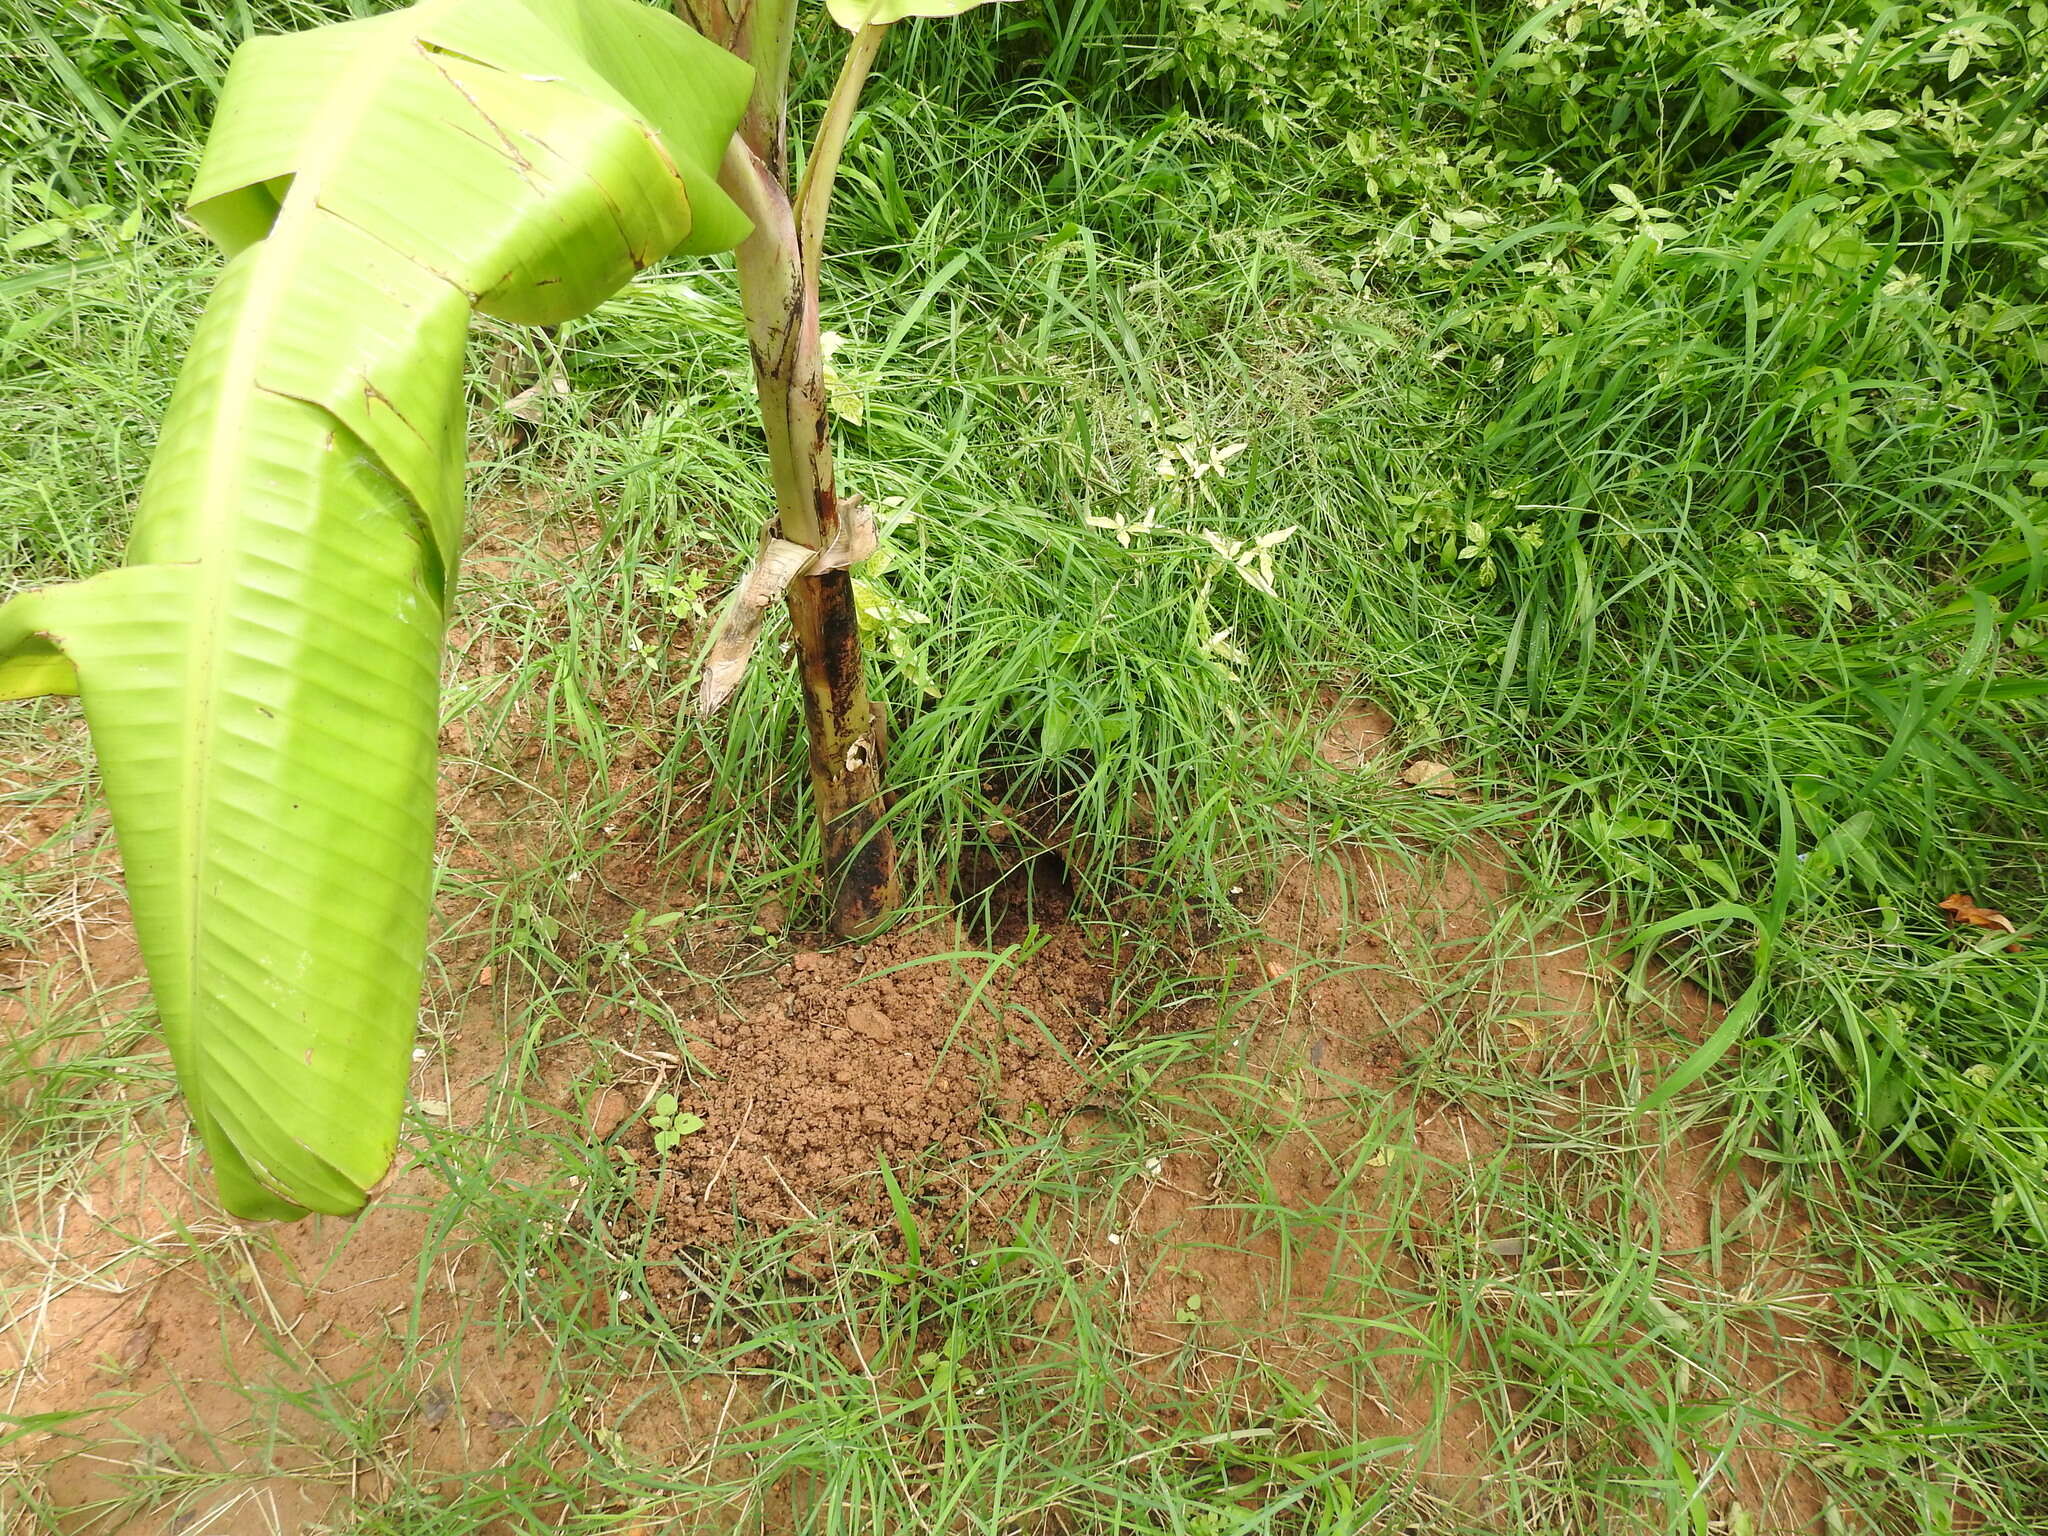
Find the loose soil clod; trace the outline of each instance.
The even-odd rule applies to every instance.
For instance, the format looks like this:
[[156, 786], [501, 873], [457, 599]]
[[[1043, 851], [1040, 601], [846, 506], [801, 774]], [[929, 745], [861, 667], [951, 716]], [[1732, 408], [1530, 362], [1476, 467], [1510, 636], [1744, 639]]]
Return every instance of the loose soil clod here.
[[819, 1236], [803, 1253], [822, 1265], [838, 1241], [877, 1233], [886, 1252], [901, 1255], [905, 1238], [881, 1169], [885, 1161], [919, 1222], [922, 1252], [942, 1250], [975, 1187], [973, 1155], [989, 1146], [988, 1124], [1011, 1124], [1024, 1133], [1053, 1124], [1082, 1096], [1086, 1065], [1106, 1026], [1111, 977], [1076, 928], [1061, 928], [1028, 955], [1003, 958], [970, 949], [947, 927], [896, 935], [866, 946], [796, 954], [763, 984], [743, 1015], [687, 1020], [704, 1073], [672, 1084], [680, 1108], [706, 1122], [664, 1156], [655, 1149], [655, 1128], [644, 1119], [627, 1130], [623, 1147], [643, 1169], [630, 1219], [638, 1226], [654, 1213], [650, 1258], [671, 1258], [688, 1247], [730, 1241], [741, 1226], [760, 1233], [816, 1222]]

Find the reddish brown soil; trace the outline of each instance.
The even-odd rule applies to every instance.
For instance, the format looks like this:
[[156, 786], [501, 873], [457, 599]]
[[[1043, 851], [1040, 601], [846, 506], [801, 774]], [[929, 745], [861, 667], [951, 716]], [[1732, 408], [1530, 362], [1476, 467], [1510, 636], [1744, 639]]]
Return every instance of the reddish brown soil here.
[[[819, 1269], [839, 1240], [882, 1234], [885, 1254], [900, 1255], [905, 1244], [902, 1222], [879, 1169], [889, 1165], [925, 1253], [942, 1253], [974, 1189], [970, 1158], [984, 1147], [989, 1121], [1050, 1123], [1063, 1115], [1085, 1091], [1091, 1057], [1105, 1027], [1111, 980], [1074, 928], [1061, 928], [1022, 961], [967, 947], [951, 924], [939, 925], [825, 953], [801, 949], [776, 969], [744, 1013], [690, 1017], [683, 1026], [701, 1070], [674, 1079], [667, 1091], [705, 1124], [664, 1157], [654, 1147], [655, 1128], [644, 1115], [624, 1132], [624, 1147], [644, 1169], [627, 1221], [637, 1228], [655, 1213], [649, 1256], [660, 1261], [690, 1247], [731, 1241], [739, 1224], [756, 1233], [823, 1223], [799, 1265]], [[997, 1213], [984, 1202], [976, 1214], [990, 1220]]]

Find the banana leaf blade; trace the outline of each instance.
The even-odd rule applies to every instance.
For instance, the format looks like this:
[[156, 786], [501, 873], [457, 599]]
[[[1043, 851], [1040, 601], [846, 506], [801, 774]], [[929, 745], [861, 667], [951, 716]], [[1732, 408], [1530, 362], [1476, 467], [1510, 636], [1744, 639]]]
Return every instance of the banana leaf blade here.
[[81, 695], [120, 843], [139, 940], [181, 1088], [230, 1212], [253, 1219], [357, 1211], [394, 1155], [416, 1021], [431, 891], [439, 661], [462, 535], [462, 345], [472, 310], [543, 324], [581, 314], [671, 249], [717, 249], [743, 238], [748, 225], [716, 185], [719, 160], [747, 99], [748, 70], [674, 19], [632, 0], [427, 0], [407, 10], [246, 45], [233, 64], [193, 198], [193, 214], [230, 254], [182, 371], [141, 498], [126, 566], [77, 584], [27, 593], [0, 607], [0, 699], [70, 691]]

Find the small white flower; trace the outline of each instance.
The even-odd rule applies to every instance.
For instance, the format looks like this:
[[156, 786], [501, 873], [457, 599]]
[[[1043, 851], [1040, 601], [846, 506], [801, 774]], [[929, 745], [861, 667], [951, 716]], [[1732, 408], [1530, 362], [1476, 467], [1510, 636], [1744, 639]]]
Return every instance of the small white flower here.
[[1202, 647], [1203, 651], [1228, 666], [1244, 666], [1250, 664], [1250, 657], [1230, 639], [1233, 627], [1226, 627], [1212, 634]]
[[1199, 478], [1206, 473], [1214, 473], [1220, 476], [1225, 472], [1225, 466], [1234, 458], [1248, 449], [1248, 443], [1239, 442], [1225, 445], [1212, 450], [1208, 462], [1195, 471], [1195, 477]]
[[1109, 1244], [1114, 1246], [1121, 1245], [1123, 1240], [1121, 1234], [1115, 1233], [1108, 1233], [1106, 1239]]
[[1198, 480], [1209, 474], [1223, 475], [1229, 462], [1248, 448], [1248, 444], [1240, 442], [1210, 448], [1205, 455], [1192, 443], [1179, 443], [1159, 459], [1154, 471], [1162, 478], [1173, 479], [1183, 477]]
[[1200, 536], [1249, 584], [1269, 596], [1275, 596], [1273, 551], [1290, 539], [1299, 529], [1291, 524], [1286, 528], [1270, 531], [1249, 541], [1234, 539], [1210, 529], [1201, 530]]
[[1133, 535], [1153, 532], [1157, 528], [1156, 509], [1149, 509], [1141, 519], [1133, 521], [1121, 515], [1106, 518], [1090, 516], [1083, 518], [1087, 526], [1103, 529], [1114, 533], [1119, 544], [1126, 548], [1131, 547]]

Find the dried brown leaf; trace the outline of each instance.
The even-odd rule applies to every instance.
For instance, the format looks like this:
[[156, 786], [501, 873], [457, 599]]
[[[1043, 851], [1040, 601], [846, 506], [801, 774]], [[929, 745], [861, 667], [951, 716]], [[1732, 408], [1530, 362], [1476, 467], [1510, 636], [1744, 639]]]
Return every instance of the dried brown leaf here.
[[2017, 933], [2017, 926], [2003, 913], [1977, 905], [1972, 897], [1964, 893], [1954, 893], [1939, 903], [1941, 909], [1949, 913], [1955, 922], [1980, 928], [2008, 933]]
[[[2013, 934], [2018, 932], [2016, 925], [2002, 912], [1977, 905], [1972, 897], [1965, 893], [1953, 893], [1937, 905], [1957, 923], [1991, 931]], [[2021, 944], [2015, 943], [2006, 946], [2008, 952], [2020, 952]]]

